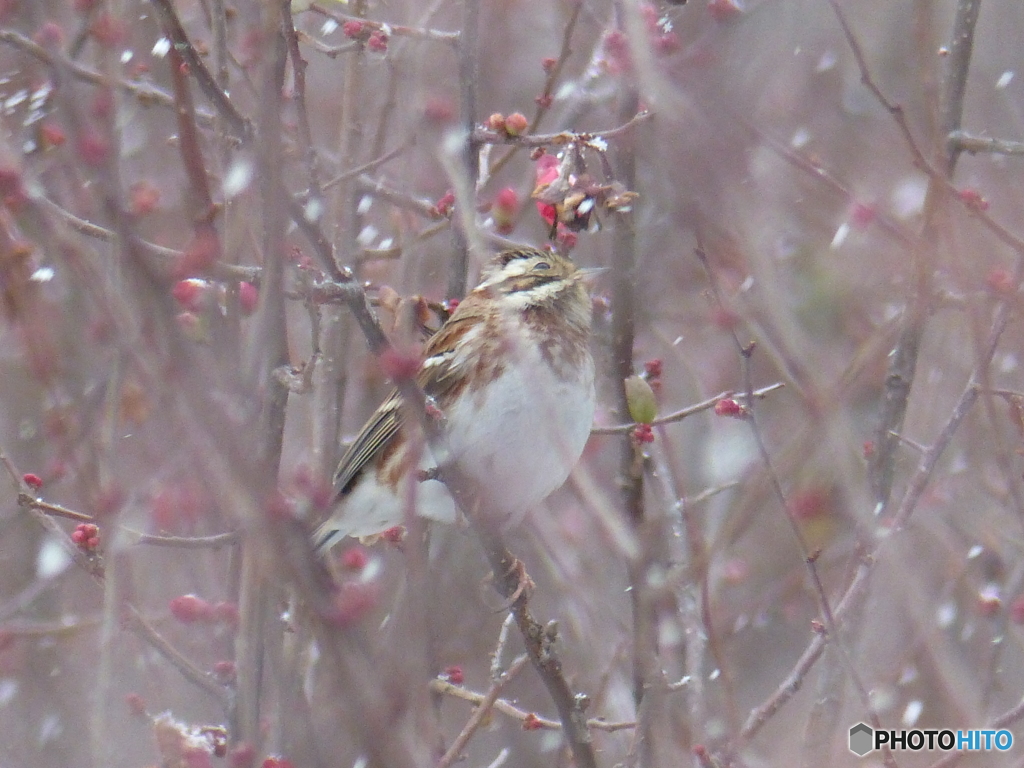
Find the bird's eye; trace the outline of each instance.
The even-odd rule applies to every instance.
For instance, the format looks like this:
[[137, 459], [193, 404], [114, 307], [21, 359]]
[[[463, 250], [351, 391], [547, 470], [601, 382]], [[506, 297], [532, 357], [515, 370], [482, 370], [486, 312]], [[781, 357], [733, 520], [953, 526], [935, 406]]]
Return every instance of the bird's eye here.
[[548, 270], [552, 267], [546, 262], [538, 262], [534, 267], [535, 270]]

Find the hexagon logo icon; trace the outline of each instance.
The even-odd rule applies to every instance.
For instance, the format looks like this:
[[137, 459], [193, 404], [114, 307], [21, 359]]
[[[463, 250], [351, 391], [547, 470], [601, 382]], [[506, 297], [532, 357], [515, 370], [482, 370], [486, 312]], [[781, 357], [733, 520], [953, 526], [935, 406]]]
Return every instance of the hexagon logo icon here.
[[873, 750], [873, 729], [865, 723], [861, 722], [851, 727], [849, 731], [849, 747], [850, 751], [862, 758]]

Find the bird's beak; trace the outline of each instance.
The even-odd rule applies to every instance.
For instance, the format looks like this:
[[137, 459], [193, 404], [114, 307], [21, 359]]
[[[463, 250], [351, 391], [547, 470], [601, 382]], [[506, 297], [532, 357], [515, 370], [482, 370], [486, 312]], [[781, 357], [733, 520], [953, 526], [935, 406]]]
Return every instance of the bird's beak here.
[[577, 269], [576, 273], [587, 285], [592, 285], [597, 277], [609, 271], [607, 267], [593, 267], [591, 268], [581, 268]]

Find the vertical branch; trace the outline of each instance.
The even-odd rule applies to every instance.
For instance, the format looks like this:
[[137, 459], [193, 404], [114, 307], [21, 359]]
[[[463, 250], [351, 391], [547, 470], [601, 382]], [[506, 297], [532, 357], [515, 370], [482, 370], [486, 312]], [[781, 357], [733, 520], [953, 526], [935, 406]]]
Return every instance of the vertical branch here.
[[276, 474], [280, 458], [284, 424], [284, 406], [288, 395], [287, 388], [274, 377], [274, 370], [288, 362], [284, 288], [284, 234], [286, 219], [286, 207], [283, 202], [281, 122], [282, 94], [287, 54], [287, 43], [281, 28], [280, 16], [269, 16], [264, 21], [265, 36], [270, 44], [262, 78], [258, 119], [258, 175], [261, 185], [261, 213], [263, 225], [263, 251], [264, 261], [261, 282], [260, 305], [256, 313], [252, 354], [252, 369], [257, 391], [264, 398], [260, 422], [260, 460], [266, 469]]
[[[334, 194], [332, 206], [335, 228], [331, 241], [335, 247], [332, 268], [334, 274], [340, 274], [339, 263], [355, 263], [358, 249], [358, 188], [355, 176], [347, 172], [359, 165], [363, 135], [363, 112], [365, 108], [361, 106], [366, 53], [363, 41], [343, 57], [345, 63], [341, 99], [341, 123], [338, 141], [338, 152], [344, 177]], [[312, 444], [318, 472], [329, 477], [337, 460], [341, 422], [341, 411], [347, 380], [346, 368], [350, 355], [348, 338], [351, 326], [347, 318], [334, 307], [326, 306], [323, 313], [319, 343], [323, 354], [314, 391], [314, 413], [318, 414], [313, 424]], [[366, 0], [356, 0], [350, 8], [351, 15], [362, 18], [366, 15]]]
[[[593, 745], [583, 709], [582, 698], [574, 694], [564, 676], [561, 661], [555, 649], [556, 625], [541, 626], [530, 613], [528, 589], [523, 586], [528, 580], [521, 562], [508, 550], [499, 534], [487, 530], [486, 524], [475, 526], [493, 572], [495, 589], [511, 603], [509, 609], [519, 628], [529, 656], [558, 711], [563, 729], [563, 734], [572, 752], [574, 762], [577, 768], [596, 768], [597, 764]], [[463, 478], [454, 484], [465, 487], [471, 484]]]
[[[274, 375], [276, 369], [287, 362], [287, 346], [284, 297], [284, 228], [286, 207], [281, 199], [282, 181], [281, 107], [287, 47], [279, 13], [271, 13], [268, 7], [262, 20], [263, 35], [268, 44], [268, 53], [261, 72], [257, 138], [257, 161], [261, 192], [264, 260], [260, 296], [251, 343], [249, 369], [254, 390], [261, 399], [255, 439], [257, 464], [266, 478], [276, 478], [279, 469], [288, 390]], [[259, 541], [249, 540], [244, 543], [240, 603], [240, 622], [237, 650], [237, 698], [232, 719], [232, 737], [236, 743], [245, 742], [258, 747], [260, 742], [261, 694], [264, 661], [268, 655], [264, 645], [281, 639], [271, 634], [277, 590], [272, 589], [265, 572]]]
[[[195, 109], [187, 78], [187, 69], [184, 59], [177, 48], [171, 47], [167, 57], [170, 66], [175, 98], [179, 139], [179, 149], [190, 187], [196, 237], [209, 237], [215, 242], [219, 239], [212, 222], [216, 212], [207, 178], [206, 165], [203, 159], [195, 116]], [[218, 257], [220, 252], [219, 245], [216, 249]]]
[[103, 596], [103, 617], [100, 629], [99, 656], [96, 666], [95, 699], [92, 703], [90, 726], [90, 743], [92, 754], [93, 766], [100, 766], [109, 764], [113, 756], [109, 717], [110, 713], [109, 704], [113, 672], [114, 642], [120, 626], [119, 615], [120, 594], [119, 561], [123, 561], [123, 556], [115, 555], [104, 561]]
[[945, 157], [944, 169], [947, 177], [952, 177], [961, 149], [955, 142], [951, 142], [950, 135], [961, 128], [962, 117], [967, 77], [973, 50], [974, 34], [980, 11], [980, 0], [957, 0], [952, 37], [946, 62], [946, 72], [940, 97], [940, 107], [939, 122], [941, 150]]
[[[616, 407], [620, 421], [630, 421], [624, 382], [633, 372], [633, 351], [635, 332], [636, 298], [636, 242], [634, 222], [631, 214], [618, 218], [614, 231], [612, 269], [612, 376], [616, 390]], [[633, 672], [634, 698], [637, 705], [642, 700], [645, 682], [646, 657], [651, 649], [650, 628], [644, 614], [643, 588], [646, 568], [646, 548], [641, 542], [641, 554], [629, 564], [630, 595], [633, 615]], [[640, 530], [644, 522], [642, 455], [630, 435], [620, 438], [619, 479], [624, 510], [631, 525], [642, 543], [644, 539]], [[630, 131], [615, 144], [615, 178], [628, 189], [636, 190], [635, 139]], [[640, 89], [629, 73], [624, 73], [620, 91], [617, 122], [624, 125], [639, 112]], [[624, 2], [615, 4], [618, 27], [624, 30], [626, 25]]]
[[221, 89], [227, 90], [229, 82], [227, 39], [227, 20], [224, 0], [212, 0], [211, 9], [213, 36], [213, 52], [214, 72], [217, 83]]
[[[339, 138], [339, 155], [341, 159], [343, 172], [357, 166], [363, 135], [363, 124], [362, 113], [365, 108], [362, 102], [363, 82], [366, 52], [362, 42], [344, 58], [346, 63], [342, 88], [341, 123], [341, 134]], [[357, 184], [354, 178], [346, 178], [339, 186], [335, 198], [336, 220], [341, 236], [335, 236], [334, 241], [340, 246], [339, 250], [343, 263], [354, 261], [353, 257], [356, 252], [356, 242], [358, 221], [357, 206]], [[357, 0], [351, 10], [352, 15], [363, 18], [366, 14], [366, 0]]]
[[[927, 189], [921, 234], [912, 252], [915, 286], [905, 311], [902, 328], [891, 356], [886, 378], [879, 424], [875, 437], [875, 451], [869, 463], [869, 480], [878, 514], [889, 504], [899, 443], [915, 373], [920, 345], [931, 301], [932, 258], [938, 247], [941, 215], [945, 209], [945, 191], [940, 179], [931, 178]], [[981, 0], [958, 0], [947, 65], [940, 88], [939, 136], [935, 137], [933, 154], [935, 165], [943, 169], [947, 180], [953, 176], [960, 149], [948, 140], [950, 132], [958, 129], [961, 124], [964, 94]], [[862, 72], [862, 79], [896, 119], [908, 140], [913, 154], [918, 157], [921, 153], [906, 132], [902, 108], [886, 101], [868, 75], [863, 53], [836, 0], [830, 1]]]
[[322, 190], [320, 179], [318, 158], [313, 144], [311, 128], [306, 101], [306, 80], [305, 75], [307, 63], [302, 57], [292, 15], [290, 3], [285, 3], [281, 5], [283, 27], [287, 42], [294, 80], [294, 95], [296, 107], [299, 138], [309, 180], [309, 198], [319, 209], [322, 202]]
[[[470, 184], [470, 204], [475, 203], [475, 189], [479, 174], [479, 146], [473, 138], [476, 123], [479, 40], [479, 0], [463, 0], [462, 28], [459, 41], [458, 56], [458, 69], [460, 93], [461, 125], [465, 134], [461, 160]], [[470, 235], [456, 224], [452, 229], [454, 250], [450, 267], [446, 298], [461, 298], [466, 293], [469, 258]], [[469, 218], [462, 216], [461, 221], [468, 222]]]

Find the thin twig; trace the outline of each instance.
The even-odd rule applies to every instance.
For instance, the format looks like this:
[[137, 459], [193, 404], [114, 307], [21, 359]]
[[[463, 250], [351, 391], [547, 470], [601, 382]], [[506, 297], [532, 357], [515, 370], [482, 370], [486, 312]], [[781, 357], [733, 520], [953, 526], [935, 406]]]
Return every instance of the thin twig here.
[[[645, 522], [643, 451], [628, 435], [619, 439], [617, 477], [623, 514], [640, 547], [638, 555], [627, 563], [631, 612], [632, 668], [632, 691], [639, 718], [646, 686], [652, 679], [656, 667], [657, 641], [654, 633], [653, 618], [646, 597], [649, 569], [652, 564], [651, 537], [642, 535]], [[611, 267], [611, 333], [609, 376], [614, 388], [614, 407], [618, 418], [624, 421], [630, 414], [624, 382], [632, 375], [639, 291], [637, 268], [638, 251], [634, 215], [629, 214], [616, 218], [613, 234], [613, 250], [616, 256]], [[616, 117], [623, 125], [612, 133], [624, 138], [614, 146], [614, 178], [630, 190], [636, 190], [636, 142], [631, 127], [648, 115], [640, 110], [640, 89], [635, 77], [624, 77], [620, 83]], [[625, 34], [629, 10], [624, 0], [616, 0], [613, 5], [615, 24], [620, 33]], [[546, 144], [555, 140], [593, 141], [592, 136], [566, 132], [547, 137], [528, 137]], [[634, 733], [634, 743], [649, 745], [648, 734]]]
[[[80, 218], [45, 197], [33, 198], [41, 207], [57, 216], [72, 229], [86, 236], [106, 242], [116, 242], [117, 234], [112, 230]], [[261, 267], [230, 264], [217, 260], [209, 269], [210, 276], [216, 279], [248, 282], [258, 285], [260, 281]], [[169, 271], [179, 262], [183, 255], [181, 251], [139, 239], [137, 243], [141, 251], [163, 261], [163, 267]]]
[[216, 212], [211, 194], [197, 128], [195, 122], [195, 109], [186, 75], [184, 59], [177, 46], [170, 49], [167, 56], [175, 97], [178, 133], [179, 135], [177, 144], [190, 187], [192, 204], [197, 226], [210, 225]]
[[450, 768], [460, 756], [471, 738], [488, 717], [503, 689], [529, 662], [529, 658], [526, 654], [522, 654], [512, 663], [507, 671], [493, 680], [486, 694], [481, 697], [469, 719], [446, 752], [436, 764], [436, 768]]
[[123, 526], [120, 530], [128, 535], [131, 544], [184, 549], [219, 549], [239, 543], [241, 538], [239, 532], [229, 532], [207, 536], [185, 537], [148, 534]]
[[[925, 490], [936, 465], [978, 396], [978, 390], [973, 384], [969, 384], [933, 444], [922, 457], [898, 511], [893, 517], [893, 532], [905, 527]], [[731, 753], [742, 743], [754, 737], [761, 728], [801, 687], [807, 675], [824, 650], [826, 639], [824, 634], [816, 634], [790, 672], [771, 696], [751, 712], [740, 732], [727, 749]], [[891, 535], [881, 540], [873, 552], [864, 557], [834, 611], [834, 618], [841, 623], [846, 615], [865, 595], [870, 585], [870, 578], [888, 541], [894, 539]]]
[[1024, 155], [1024, 142], [974, 136], [961, 130], [957, 130], [950, 133], [948, 139], [954, 151], [962, 151], [973, 155], [981, 152], [1016, 156]]
[[[210, 675], [200, 670], [163, 638], [132, 604], [125, 602], [124, 606], [125, 614], [124, 626], [150, 645], [169, 661], [183, 676], [214, 697], [224, 708], [227, 704], [226, 690]], [[47, 512], [52, 513], [54, 505], [42, 505], [32, 497], [22, 477], [4, 452], [0, 449], [0, 461], [18, 489], [19, 505], [31, 510], [38, 522], [61, 542], [79, 567], [92, 576], [96, 582], [102, 585], [104, 581], [103, 561], [98, 555], [88, 554], [73, 544], [62, 528], [48, 516]]]
[[458, 75], [460, 106], [460, 123], [465, 135], [462, 140], [456, 167], [450, 172], [455, 190], [457, 205], [461, 208], [458, 225], [451, 228], [453, 251], [448, 268], [449, 271], [445, 299], [460, 299], [466, 294], [471, 248], [475, 241], [476, 194], [480, 176], [480, 143], [473, 137], [477, 119], [477, 92], [479, 61], [479, 9], [481, 0], [462, 0], [462, 36], [458, 50]]
[[[497, 698], [493, 704], [493, 709], [520, 722], [529, 721], [539, 729], [557, 731], [562, 729], [562, 723], [519, 708], [505, 699]], [[440, 679], [431, 680], [430, 686], [433, 691], [478, 705], [482, 703], [486, 695]], [[613, 732], [632, 729], [637, 724], [633, 721], [608, 721], [598, 718], [590, 718], [585, 722], [588, 729], [606, 732]]]
[[[511, 603], [509, 610], [515, 618], [529, 656], [558, 711], [564, 736], [571, 750], [577, 768], [596, 768], [597, 763], [587, 721], [583, 714], [582, 699], [574, 694], [563, 674], [561, 661], [555, 647], [557, 631], [553, 623], [545, 627], [534, 619], [529, 608], [529, 578], [521, 562], [511, 554], [497, 533], [486, 530], [484, 519], [477, 519], [476, 532], [480, 538], [494, 574], [494, 585], [498, 592]], [[451, 470], [445, 470], [447, 487], [456, 489], [454, 495], [465, 501], [475, 493], [467, 477], [461, 476], [457, 465]], [[480, 508], [478, 500], [470, 509]]]
[[178, 17], [171, 0], [151, 0], [156, 8], [167, 33], [175, 48], [188, 65], [189, 71], [195, 78], [198, 85], [220, 115], [224, 117], [233, 135], [244, 141], [250, 140], [253, 135], [252, 125], [236, 108], [230, 99], [207, 68], [204, 60], [195, 49]]
[[[880, 730], [882, 725], [877, 713], [872, 709], [868, 691], [857, 669], [845, 637], [839, 634], [839, 624], [820, 575], [817, 565], [818, 553], [812, 551], [799, 523], [790, 512], [791, 508], [761, 431], [754, 403], [753, 376], [753, 355], [757, 345], [753, 342], [743, 344], [735, 328], [730, 328], [733, 343], [741, 357], [745, 391], [748, 405], [747, 419], [761, 462], [765, 469], [770, 485], [790, 527], [802, 557], [824, 621], [824, 631], [837, 649], [846, 671], [860, 697], [870, 723], [876, 730]], [[697, 255], [704, 268], [710, 283], [713, 296], [720, 307], [724, 307], [720, 291], [704, 252], [698, 248]], [[883, 763], [889, 768], [897, 768], [890, 749], [886, 744], [882, 753]]]
[[294, 98], [298, 120], [299, 141], [309, 182], [310, 197], [318, 203], [322, 202], [323, 189], [320, 182], [319, 159], [313, 142], [312, 133], [306, 102], [306, 62], [302, 57], [299, 47], [299, 40], [294, 24], [290, 3], [281, 3], [283, 29], [288, 45], [289, 57], [292, 67], [294, 86]]
[[496, 680], [500, 678], [503, 672], [502, 656], [507, 643], [511, 627], [514, 625], [514, 617], [510, 614], [508, 614], [502, 624], [495, 648], [491, 655], [490, 676], [492, 680]]
[[163, 638], [144, 616], [132, 604], [125, 604], [124, 626], [146, 641], [179, 671], [184, 677], [214, 698], [224, 708], [227, 704], [227, 692], [222, 684], [218, 683], [212, 674], [200, 670]]
[[335, 186], [381, 166], [398, 156], [412, 145], [409, 143], [404, 143], [392, 149], [375, 159], [356, 167], [350, 169], [334, 177], [326, 182], [323, 186], [323, 190], [326, 191]]
[[297, 37], [300, 42], [309, 46], [318, 52], [323, 54], [333, 59], [340, 55], [350, 52], [358, 48], [359, 43], [355, 41], [350, 41], [336, 46], [332, 46], [324, 43], [318, 39], [301, 30], [296, 30]]
[[[989, 219], [969, 197], [959, 195], [950, 182], [959, 153], [944, 139], [959, 128], [962, 117], [963, 99], [980, 2], [976, 0], [958, 0], [946, 72], [943, 80], [939, 108], [939, 121], [942, 139], [936, 147], [937, 163], [942, 166], [941, 171], [928, 161], [914, 137], [902, 107], [888, 99], [873, 79], [862, 49], [836, 0], [829, 0], [860, 71], [862, 82], [892, 117], [902, 135], [916, 165], [929, 175], [929, 185], [925, 202], [925, 215], [921, 235], [912, 252], [914, 269], [914, 290], [904, 316], [903, 325], [890, 359], [874, 452], [869, 461], [869, 473], [877, 511], [883, 510], [889, 501], [893, 482], [898, 441], [893, 435], [901, 434], [912, 386], [931, 295], [932, 280], [930, 255], [934, 250], [937, 233], [936, 225], [940, 204], [940, 194], [958, 199], [980, 218]], [[989, 228], [1010, 235], [1003, 228], [990, 221]]]
[[46, 514], [73, 520], [80, 522], [93, 522], [95, 518], [90, 515], [72, 510], [62, 506], [44, 501], [35, 497], [28, 493], [20, 492], [18, 495], [18, 506], [37, 510]]
[[[852, 205], [860, 202], [848, 188], [831, 172], [822, 165], [820, 159], [811, 159], [791, 149], [782, 142], [771, 136], [740, 115], [733, 115], [736, 122], [747, 128], [754, 136], [787, 162], [823, 183], [846, 199]], [[872, 215], [872, 222], [903, 246], [908, 248], [913, 246], [915, 237], [899, 223], [883, 211], [875, 208]]]
[[309, 10], [331, 19], [342, 25], [347, 22], [356, 22], [370, 29], [383, 32], [389, 36], [400, 36], [446, 43], [453, 46], [457, 46], [460, 40], [460, 32], [454, 32], [423, 28], [418, 28], [372, 20], [329, 10], [316, 3], [310, 5]]
[[[504, 144], [526, 147], [561, 146], [573, 143], [584, 144], [600, 139], [607, 141], [620, 138], [653, 116], [652, 112], [644, 110], [636, 112], [618, 127], [604, 131], [590, 132], [580, 132], [564, 131], [556, 133], [512, 136], [506, 133], [478, 127], [473, 133], [473, 140], [480, 144]], [[632, 189], [632, 185], [626, 184], [627, 188]]]
[[[951, 39], [945, 59], [946, 72], [943, 78], [939, 107], [939, 131], [943, 139], [960, 130], [961, 126], [969, 70], [972, 56], [975, 33], [982, 0], [957, 0]], [[959, 147], [944, 140], [938, 151], [945, 156], [944, 175], [947, 179], [952, 177], [960, 152]]]
[[[0, 29], [0, 40], [52, 67], [60, 67], [77, 79], [94, 85], [105, 86], [111, 82], [105, 75], [82, 65], [73, 60], [54, 54], [30, 39], [11, 29]], [[144, 106], [155, 105], [174, 109], [174, 96], [151, 84], [120, 79], [116, 79], [112, 82], [116, 87], [131, 94]], [[204, 127], [212, 127], [214, 116], [211, 112], [199, 110], [196, 117]]]
[[[541, 94], [537, 100], [537, 109], [526, 131], [527, 134], [534, 134], [538, 129], [543, 118], [551, 108], [554, 90], [568, 59], [572, 53], [571, 46], [571, 40], [582, 11], [583, 3], [574, 3], [569, 18], [564, 28], [558, 57], [548, 73]], [[503, 156], [490, 165], [490, 176], [495, 177], [518, 152], [521, 146], [512, 146]]]
[[359, 174], [356, 182], [360, 193], [379, 198], [398, 207], [413, 211], [426, 218], [437, 220], [444, 218], [432, 201], [417, 197], [389, 186], [382, 181], [376, 180], [364, 174]]
[[[651, 422], [651, 427], [680, 421], [688, 417], [707, 410], [713, 409], [718, 402], [724, 399], [735, 397], [737, 393], [731, 390], [727, 390], [719, 394], [698, 403], [657, 418]], [[627, 434], [636, 428], [639, 424], [631, 423], [602, 427], [594, 427], [590, 430], [592, 435]], [[755, 390], [750, 394], [756, 399], [763, 399], [773, 392], [785, 387], [785, 383], [778, 382]]]
[[227, 693], [223, 686], [210, 674], [197, 668], [165, 639], [156, 630], [132, 604], [126, 604], [123, 625], [144, 639], [187, 679], [215, 698], [222, 707], [227, 706]]

